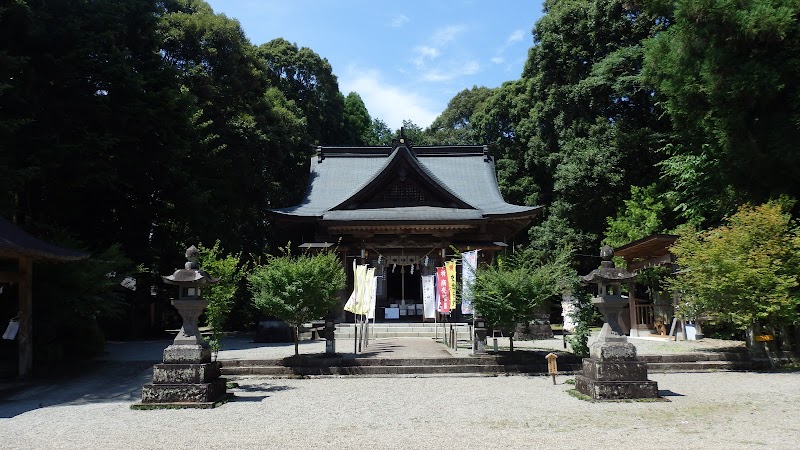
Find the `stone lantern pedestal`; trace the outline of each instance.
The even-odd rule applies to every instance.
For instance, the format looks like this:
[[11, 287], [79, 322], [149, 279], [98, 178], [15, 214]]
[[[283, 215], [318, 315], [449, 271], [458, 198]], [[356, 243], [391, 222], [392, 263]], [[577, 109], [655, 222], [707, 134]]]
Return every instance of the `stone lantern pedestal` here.
[[576, 390], [596, 400], [609, 400], [651, 398], [658, 398], [657, 383], [647, 379], [647, 363], [638, 360], [635, 346], [628, 341], [621, 327], [619, 318], [622, 311], [628, 302], [621, 295], [621, 282], [632, 279], [634, 275], [622, 269], [615, 268], [611, 259], [614, 253], [607, 245], [600, 253], [604, 260], [600, 268], [593, 271], [583, 279], [587, 283], [598, 284], [598, 295], [592, 299], [592, 303], [598, 307], [604, 318], [604, 324], [597, 341], [590, 348], [590, 357], [583, 359], [582, 374], [576, 376]]
[[139, 409], [158, 407], [211, 408], [219, 401], [226, 397], [226, 380], [220, 377], [220, 362], [211, 362], [211, 349], [202, 337], [197, 325], [199, 317], [208, 303], [201, 297], [201, 287], [219, 281], [198, 268], [196, 262], [197, 250], [193, 245], [186, 252], [187, 259], [186, 268], [177, 270], [174, 274], [163, 278], [166, 283], [180, 286], [178, 299], [172, 302], [183, 319], [183, 324], [174, 341], [163, 351], [163, 363], [154, 365], [153, 382], [143, 385], [142, 394], [142, 402], [133, 406]]

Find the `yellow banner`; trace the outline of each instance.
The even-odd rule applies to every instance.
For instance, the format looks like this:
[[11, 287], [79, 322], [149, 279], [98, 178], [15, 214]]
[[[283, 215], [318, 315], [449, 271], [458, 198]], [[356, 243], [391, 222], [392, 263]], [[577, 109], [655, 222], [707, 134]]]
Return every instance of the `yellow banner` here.
[[456, 265], [455, 261], [448, 261], [444, 263], [447, 276], [449, 282], [451, 305], [451, 310], [454, 310], [457, 304], [456, 299]]

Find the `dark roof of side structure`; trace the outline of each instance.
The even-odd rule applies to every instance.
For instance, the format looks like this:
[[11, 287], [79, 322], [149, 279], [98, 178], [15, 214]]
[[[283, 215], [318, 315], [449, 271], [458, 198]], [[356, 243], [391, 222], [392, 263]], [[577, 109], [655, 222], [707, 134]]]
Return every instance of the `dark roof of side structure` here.
[[29, 257], [34, 259], [38, 259], [58, 261], [74, 261], [89, 258], [88, 254], [55, 246], [32, 236], [15, 225], [0, 216], [0, 256], [21, 257]]
[[[373, 221], [466, 221], [499, 218], [531, 217], [537, 215], [541, 206], [521, 206], [505, 203], [499, 190], [495, 172], [495, 165], [485, 146], [408, 147], [402, 144], [395, 147], [318, 147], [317, 154], [312, 158], [309, 183], [304, 200], [299, 205], [273, 210], [280, 217], [318, 219], [326, 222]], [[371, 191], [385, 185], [388, 179], [395, 176], [401, 164], [439, 201], [435, 205], [411, 204], [378, 207], [358, 203], [369, 196]]]

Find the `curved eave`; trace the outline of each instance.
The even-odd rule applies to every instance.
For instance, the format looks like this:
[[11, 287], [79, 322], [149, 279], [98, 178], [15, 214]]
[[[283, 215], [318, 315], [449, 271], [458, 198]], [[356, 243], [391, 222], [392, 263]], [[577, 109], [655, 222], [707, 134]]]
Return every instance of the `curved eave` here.
[[0, 218], [0, 257], [13, 258], [30, 258], [36, 260], [61, 261], [75, 261], [88, 259], [90, 254], [60, 247], [41, 240], [29, 234], [20, 228], [4, 219]]
[[534, 206], [527, 210], [523, 211], [514, 212], [506, 213], [488, 213], [483, 216], [489, 219], [500, 220], [508, 219], [509, 220], [528, 219], [533, 220], [540, 214], [542, 210], [542, 206]]
[[312, 223], [322, 218], [322, 216], [312, 215], [300, 215], [278, 210], [268, 210], [268, 215], [275, 220], [280, 222], [303, 223]]

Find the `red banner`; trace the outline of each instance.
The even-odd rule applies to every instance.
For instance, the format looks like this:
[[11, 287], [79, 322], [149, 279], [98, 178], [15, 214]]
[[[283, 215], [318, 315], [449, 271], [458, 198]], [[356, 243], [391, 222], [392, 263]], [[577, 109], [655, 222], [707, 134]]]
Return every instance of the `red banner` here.
[[451, 307], [450, 290], [446, 267], [437, 267], [437, 276], [436, 280], [437, 284], [437, 292], [439, 301], [437, 310], [441, 313], [449, 314]]

